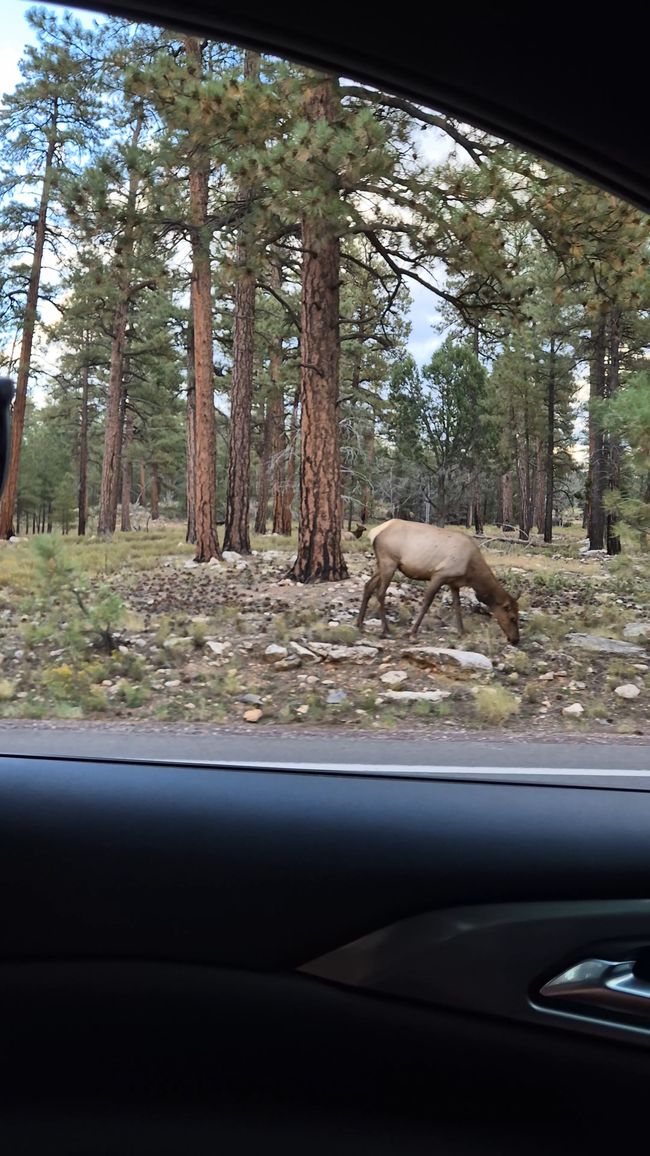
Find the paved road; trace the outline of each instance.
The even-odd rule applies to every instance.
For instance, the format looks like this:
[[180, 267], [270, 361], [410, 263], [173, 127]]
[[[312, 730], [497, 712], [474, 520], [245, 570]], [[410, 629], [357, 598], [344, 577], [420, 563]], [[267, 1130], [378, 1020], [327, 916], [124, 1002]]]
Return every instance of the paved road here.
[[563, 738], [544, 742], [539, 741], [427, 737], [368, 736], [325, 733], [284, 733], [265, 730], [240, 732], [227, 728], [192, 727], [137, 729], [117, 724], [77, 725], [1, 723], [0, 728], [0, 754], [19, 754], [126, 759], [234, 763], [266, 763], [374, 766], [408, 766], [416, 768], [527, 769], [615, 771], [647, 772], [650, 785], [650, 743], [644, 740], [621, 741], [609, 736], [608, 741], [571, 741]]

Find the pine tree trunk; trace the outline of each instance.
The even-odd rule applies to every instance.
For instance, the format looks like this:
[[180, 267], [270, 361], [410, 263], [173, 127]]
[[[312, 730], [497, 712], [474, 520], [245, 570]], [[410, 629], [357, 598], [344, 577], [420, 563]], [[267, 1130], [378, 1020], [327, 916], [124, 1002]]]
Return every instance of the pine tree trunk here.
[[556, 384], [555, 347], [555, 338], [551, 338], [549, 360], [549, 372], [547, 402], [546, 470], [546, 483], [544, 529], [544, 542], [552, 543], [554, 493], [555, 407]]
[[259, 448], [259, 462], [257, 488], [257, 505], [255, 523], [255, 533], [263, 535], [267, 533], [267, 524], [269, 497], [269, 478], [271, 451], [272, 426], [271, 403], [268, 399], [263, 407], [263, 416], [261, 444]]
[[472, 485], [473, 501], [473, 517], [475, 534], [479, 535], [483, 534], [484, 528], [484, 524], [482, 510], [482, 503], [480, 477], [478, 472], [475, 472]]
[[121, 532], [131, 532], [130, 508], [133, 484], [133, 467], [129, 457], [129, 448], [133, 438], [133, 419], [131, 410], [127, 409], [125, 414], [124, 429], [121, 460], [122, 460], [121, 509]]
[[53, 527], [52, 514], [52, 502], [49, 500], [47, 508], [47, 533], [51, 535]]
[[285, 493], [288, 482], [288, 474], [287, 441], [285, 428], [284, 397], [281, 379], [282, 349], [282, 341], [280, 338], [278, 350], [271, 354], [270, 371], [272, 389], [268, 405], [269, 413], [271, 444], [270, 448], [273, 476], [273, 513], [272, 534], [291, 535], [291, 502], [289, 505], [287, 530]]
[[374, 414], [371, 419], [371, 423], [364, 437], [364, 452], [366, 473], [361, 497], [360, 520], [361, 525], [366, 525], [372, 516], [373, 494], [371, 482], [374, 465], [375, 453], [375, 445]]
[[[246, 554], [251, 553], [249, 528], [250, 484], [251, 418], [252, 408], [256, 278], [250, 266], [250, 245], [245, 236], [245, 223], [239, 233], [236, 253], [237, 279], [235, 288], [231, 406], [229, 438], [228, 475], [224, 548]], [[259, 74], [259, 56], [247, 49], [244, 59], [244, 79], [252, 82]], [[237, 193], [237, 204], [245, 210], [252, 200], [252, 190], [243, 186]]]
[[84, 537], [86, 530], [88, 503], [87, 483], [88, 475], [88, 444], [89, 408], [89, 373], [88, 366], [84, 365], [82, 372], [82, 390], [80, 424], [79, 451], [78, 517], [78, 535]]
[[186, 541], [192, 544], [196, 542], [195, 504], [195, 458], [196, 454], [195, 439], [196, 417], [194, 365], [194, 340], [193, 325], [191, 319], [188, 324], [187, 341], [187, 392], [186, 415], [186, 495], [187, 517]]
[[[129, 183], [125, 214], [125, 226], [120, 260], [119, 295], [114, 315], [108, 392], [105, 423], [105, 433], [99, 508], [98, 535], [111, 535], [116, 527], [118, 499], [121, 486], [121, 455], [123, 390], [125, 371], [127, 326], [131, 285], [131, 275], [135, 242], [135, 213], [139, 186], [142, 178], [136, 170], [132, 169], [129, 175]], [[133, 150], [137, 147], [144, 125], [143, 114], [139, 113], [135, 123], [130, 143]]]
[[512, 475], [511, 471], [508, 471], [501, 476], [502, 525], [513, 525], [513, 492]]
[[[341, 473], [338, 410], [340, 238], [328, 231], [322, 219], [313, 219], [306, 213], [302, 223], [303, 260], [302, 265], [301, 354], [301, 462], [298, 554], [290, 575], [299, 582], [342, 580], [348, 576], [341, 545]], [[315, 80], [306, 100], [306, 115], [312, 126], [334, 122], [337, 103], [336, 83], [329, 78]]]
[[106, 410], [98, 527], [98, 535], [110, 535], [115, 531], [120, 477], [121, 441], [122, 424], [121, 416], [128, 307], [126, 295], [119, 302], [114, 315], [109, 382]]
[[543, 533], [545, 520], [546, 476], [545, 472], [546, 456], [544, 441], [540, 438], [537, 442], [535, 457], [534, 511], [534, 520], [538, 533]]
[[54, 97], [50, 136], [46, 154], [43, 181], [35, 232], [34, 248], [25, 306], [21, 343], [16, 383], [16, 390], [12, 413], [12, 427], [11, 448], [5, 488], [0, 503], [0, 538], [10, 538], [13, 534], [13, 520], [17, 489], [33, 343], [36, 321], [45, 242], [48, 210], [54, 172], [54, 159], [58, 134], [58, 100]]
[[[588, 533], [590, 550], [603, 550], [605, 530], [605, 515], [603, 496], [605, 486], [604, 439], [601, 423], [600, 415], [595, 412], [596, 407], [590, 404], [589, 419], [590, 479]], [[592, 329], [591, 336], [590, 365], [590, 403], [598, 403], [605, 395], [605, 320], [601, 317]]]
[[[611, 400], [619, 390], [620, 359], [621, 310], [613, 306], [609, 313], [607, 338], [608, 350], [608, 360], [606, 382], [606, 397]], [[611, 433], [607, 440], [607, 486], [610, 492], [620, 488], [620, 474], [621, 452], [620, 441]], [[615, 555], [621, 553], [621, 541], [618, 526], [618, 513], [615, 507], [609, 507], [606, 517], [606, 547], [608, 555]]]
[[150, 486], [151, 502], [151, 520], [155, 521], [159, 520], [159, 476], [157, 463], [155, 461], [151, 463], [151, 482]]
[[140, 504], [144, 509], [146, 506], [146, 479], [145, 466], [144, 462], [140, 462], [140, 467], [139, 492], [138, 499]]
[[[210, 237], [208, 221], [208, 200], [210, 163], [208, 154], [198, 146], [193, 153], [189, 177], [190, 193], [192, 264], [192, 287], [191, 292], [195, 355], [195, 399], [196, 415], [195, 438], [195, 490], [196, 562], [207, 562], [213, 557], [221, 557], [217, 533], [216, 504], [216, 440], [213, 377], [213, 357]], [[198, 40], [186, 37], [185, 42], [188, 59], [193, 62], [197, 73], [202, 73], [202, 47]]]

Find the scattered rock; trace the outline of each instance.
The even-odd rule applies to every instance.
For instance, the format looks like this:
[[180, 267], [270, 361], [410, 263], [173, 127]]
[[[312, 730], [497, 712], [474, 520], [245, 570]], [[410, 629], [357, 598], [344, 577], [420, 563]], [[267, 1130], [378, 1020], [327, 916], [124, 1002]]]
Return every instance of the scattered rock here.
[[539, 676], [539, 681], [550, 681], [554, 680], [555, 676], [554, 672], [549, 671], [540, 675]]
[[296, 708], [296, 713], [299, 715], [304, 716], [308, 714], [310, 708], [308, 704], [302, 704]]
[[491, 660], [486, 656], [477, 652], [467, 651], [439, 647], [423, 646], [408, 649], [403, 652], [403, 657], [410, 659], [420, 665], [436, 667], [442, 663], [449, 662], [454, 663], [462, 668], [492, 671], [493, 667]]
[[291, 641], [289, 645], [296, 654], [303, 659], [316, 663], [321, 661], [321, 657], [311, 650], [295, 641]]
[[181, 679], [171, 679], [164, 682], [165, 687], [171, 689], [179, 687], [181, 684]]
[[7, 540], [11, 544], [16, 544], [20, 542], [20, 538], [14, 535]]
[[379, 648], [365, 645], [339, 645], [330, 643], [310, 642], [310, 649], [324, 660], [337, 662], [346, 660], [359, 661], [375, 658], [379, 652]]
[[201, 564], [192, 559], [188, 559], [184, 564], [184, 569], [191, 570], [199, 568]]
[[259, 706], [263, 704], [263, 699], [258, 695], [250, 693], [246, 693], [237, 697], [237, 701], [246, 704]]
[[224, 562], [229, 563], [234, 563], [238, 562], [242, 560], [241, 554], [236, 551], [224, 550], [222, 553], [222, 558]]
[[622, 684], [614, 689], [614, 693], [621, 698], [631, 700], [637, 698], [640, 694], [640, 688], [633, 684]]
[[296, 655], [289, 655], [289, 656], [273, 663], [274, 669], [281, 671], [285, 671], [298, 669], [302, 666], [302, 661], [300, 657]]
[[639, 638], [641, 639], [646, 638], [650, 641], [650, 622], [636, 622], [634, 623], [628, 623], [624, 628], [623, 632], [624, 638], [630, 640]]
[[337, 705], [346, 701], [348, 697], [347, 693], [343, 690], [332, 690], [327, 693], [326, 701], [327, 705]]
[[581, 703], [577, 702], [566, 706], [562, 710], [562, 715], [580, 717], [584, 712], [584, 707]]
[[406, 691], [388, 690], [382, 693], [382, 698], [397, 701], [421, 701], [438, 702], [451, 696], [451, 692], [442, 690], [426, 691]]
[[213, 568], [222, 569], [222, 566], [220, 561], [216, 556], [212, 556], [209, 560], [208, 565]]
[[277, 660], [284, 659], [288, 656], [288, 651], [286, 647], [274, 643], [270, 643], [264, 650], [264, 656], [266, 660], [275, 662]]
[[408, 672], [401, 670], [388, 670], [380, 676], [380, 680], [385, 684], [394, 686], [400, 684], [408, 679]]
[[262, 718], [263, 712], [260, 708], [253, 708], [244, 712], [243, 716], [244, 720], [250, 723], [256, 723]]
[[228, 647], [229, 649], [230, 644], [226, 642], [222, 642], [209, 639], [205, 641], [205, 647], [213, 654], [217, 656], [222, 656]]
[[645, 653], [644, 648], [636, 644], [602, 636], [578, 633], [569, 633], [565, 639], [568, 644], [584, 650], [605, 653], [624, 655], [633, 655]]

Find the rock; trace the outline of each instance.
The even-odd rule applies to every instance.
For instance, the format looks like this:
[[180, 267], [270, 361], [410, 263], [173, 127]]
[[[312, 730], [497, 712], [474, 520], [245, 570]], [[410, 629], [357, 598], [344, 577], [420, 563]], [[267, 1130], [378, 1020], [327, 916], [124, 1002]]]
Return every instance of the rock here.
[[224, 562], [229, 563], [233, 563], [238, 562], [242, 560], [241, 554], [236, 551], [224, 550], [222, 553], [222, 558]]
[[382, 698], [397, 701], [421, 701], [438, 702], [450, 697], [451, 692], [442, 690], [426, 691], [399, 691], [390, 689], [382, 693]]
[[634, 623], [628, 623], [624, 628], [623, 632], [624, 638], [630, 640], [639, 638], [642, 639], [646, 638], [650, 640], [650, 622], [636, 622]]
[[128, 647], [122, 644], [117, 647], [119, 653], [123, 655], [128, 655], [129, 651]]
[[291, 641], [289, 645], [296, 654], [303, 659], [316, 663], [321, 661], [321, 657], [306, 647], [295, 641]]
[[540, 675], [539, 676], [539, 681], [550, 681], [554, 680], [555, 676], [554, 672], [549, 671]]
[[222, 566], [220, 561], [216, 556], [212, 556], [209, 560], [208, 565], [213, 568], [222, 569]]
[[206, 675], [200, 664], [191, 662], [186, 664], [182, 671], [183, 677], [183, 681], [193, 681]]
[[491, 660], [486, 656], [476, 652], [438, 647], [424, 646], [407, 649], [403, 653], [403, 657], [410, 659], [423, 666], [437, 666], [442, 662], [451, 662], [463, 668], [482, 670], [491, 672], [493, 668]]
[[12, 535], [7, 541], [11, 544], [16, 544], [20, 542], [20, 541], [19, 537]]
[[165, 687], [171, 689], [179, 687], [181, 684], [181, 679], [171, 679], [164, 682]]
[[302, 704], [296, 708], [296, 713], [299, 715], [304, 716], [308, 714], [310, 708], [308, 704]]
[[237, 701], [246, 704], [259, 706], [263, 704], [263, 699], [258, 695], [250, 693], [246, 693], [237, 697]]
[[565, 639], [568, 644], [584, 650], [611, 654], [630, 655], [645, 654], [644, 648], [636, 644], [602, 636], [577, 633], [569, 633]]
[[277, 660], [284, 659], [288, 656], [288, 651], [286, 647], [271, 642], [264, 650], [264, 656], [266, 660], [275, 662]]
[[343, 690], [332, 690], [327, 693], [326, 701], [327, 705], [337, 705], [346, 701], [348, 697], [347, 693]]
[[260, 708], [253, 708], [244, 712], [243, 717], [245, 721], [252, 723], [256, 723], [262, 718], [263, 712]]
[[614, 689], [614, 693], [621, 698], [631, 700], [637, 698], [640, 694], [640, 688], [634, 684], [622, 684]]
[[192, 559], [188, 559], [184, 564], [184, 568], [190, 570], [198, 568], [201, 564]]
[[332, 619], [328, 621], [328, 627], [337, 627], [341, 624], [340, 623], [337, 619]]
[[597, 549], [591, 550], [589, 547], [589, 543], [587, 545], [580, 548], [579, 553], [584, 556], [595, 557], [593, 556], [603, 557], [601, 556], [607, 557], [607, 551], [604, 549]]
[[291, 655], [273, 663], [274, 668], [281, 671], [298, 669], [302, 666], [302, 661], [300, 657], [296, 655]]
[[380, 676], [380, 680], [385, 684], [394, 686], [400, 684], [408, 679], [408, 672], [401, 670], [388, 670]]
[[20, 649], [17, 649], [14, 653], [14, 659], [18, 661], [20, 661], [24, 656], [24, 650]]
[[379, 648], [365, 645], [339, 645], [330, 643], [310, 642], [310, 649], [321, 658], [327, 661], [339, 661], [350, 660], [359, 662], [376, 657], [379, 652]]
[[227, 642], [222, 642], [209, 639], [205, 643], [205, 647], [213, 654], [217, 656], [222, 656], [229, 647], [231, 645]]
[[562, 710], [562, 715], [580, 717], [584, 712], [584, 708], [582, 704], [578, 702], [566, 706]]

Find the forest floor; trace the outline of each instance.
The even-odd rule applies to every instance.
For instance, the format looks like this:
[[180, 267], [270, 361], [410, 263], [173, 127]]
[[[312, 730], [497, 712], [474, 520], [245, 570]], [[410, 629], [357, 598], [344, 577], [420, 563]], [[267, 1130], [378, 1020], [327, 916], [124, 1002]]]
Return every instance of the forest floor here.
[[[117, 535], [111, 540], [59, 538], [55, 560], [39, 564], [31, 539], [0, 544], [0, 719], [91, 719], [162, 725], [169, 723], [334, 728], [349, 731], [396, 730], [408, 722], [409, 735], [458, 731], [531, 736], [650, 735], [650, 572], [632, 539], [618, 558], [581, 554], [581, 528], [558, 529], [553, 546], [492, 543], [485, 556], [510, 591], [520, 596], [521, 645], [513, 648], [468, 591], [463, 597], [466, 635], [458, 639], [448, 593], [435, 602], [414, 645], [406, 635], [423, 593], [421, 585], [398, 579], [386, 598], [393, 636], [382, 640], [371, 602], [366, 629], [360, 634], [354, 624], [364, 583], [372, 571], [373, 555], [367, 539], [345, 543], [349, 580], [325, 586], [299, 586], [286, 578], [296, 541], [271, 536], [254, 538], [252, 557], [194, 566], [181, 524], [167, 524], [161, 529]], [[106, 588], [120, 597], [112, 600], [111, 643], [102, 647], [89, 631], [87, 607], [106, 596]], [[60, 560], [80, 577], [86, 618], [79, 610], [75, 578], [59, 580]]]

